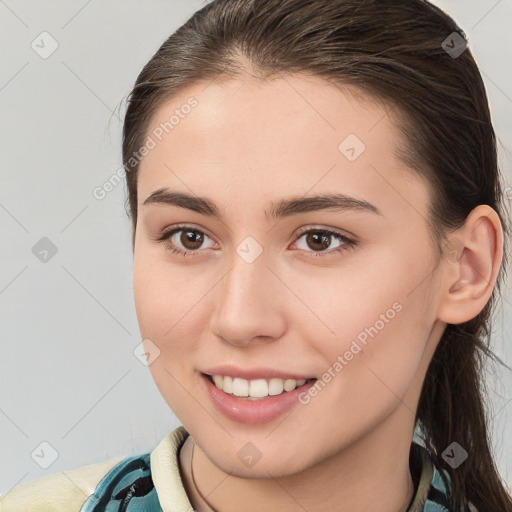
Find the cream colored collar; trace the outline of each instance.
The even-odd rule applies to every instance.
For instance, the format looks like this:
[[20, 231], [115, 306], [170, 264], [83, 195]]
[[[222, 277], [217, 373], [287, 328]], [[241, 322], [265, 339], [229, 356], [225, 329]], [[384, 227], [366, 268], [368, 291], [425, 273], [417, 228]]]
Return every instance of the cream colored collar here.
[[[163, 512], [195, 512], [190, 502], [182, 481], [179, 465], [179, 451], [189, 434], [183, 426], [179, 426], [164, 438], [151, 453], [150, 460], [152, 477]], [[408, 512], [422, 512], [424, 508], [433, 475], [433, 465], [425, 449], [421, 446], [421, 474], [418, 488]]]
[[179, 465], [179, 450], [189, 434], [182, 425], [166, 436], [150, 454], [151, 474], [163, 512], [195, 512], [189, 500], [182, 482]]

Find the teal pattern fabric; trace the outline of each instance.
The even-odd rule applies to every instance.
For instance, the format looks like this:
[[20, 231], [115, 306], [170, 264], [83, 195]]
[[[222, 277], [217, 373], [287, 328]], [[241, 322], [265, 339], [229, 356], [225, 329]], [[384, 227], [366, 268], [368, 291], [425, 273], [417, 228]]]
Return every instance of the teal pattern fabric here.
[[[433, 475], [431, 484], [427, 495], [427, 499], [422, 512], [452, 512], [452, 511], [447, 500], [447, 491], [442, 478], [438, 470], [434, 465], [433, 470]], [[445, 472], [449, 482], [450, 480], [449, 475]]]
[[[150, 453], [128, 457], [111, 469], [99, 483], [94, 492], [83, 505], [79, 512], [163, 512], [151, 475], [150, 460]], [[432, 480], [429, 487], [426, 501], [421, 512], [453, 512], [447, 501], [447, 491], [439, 471], [434, 465]], [[413, 442], [413, 448], [416, 454], [425, 448]], [[477, 509], [472, 508], [467, 512], [473, 512]], [[449, 482], [449, 475], [445, 472]]]
[[81, 508], [79, 512], [161, 512], [161, 508], [151, 476], [150, 463], [150, 453], [143, 455], [128, 457], [112, 468], [97, 486], [93, 494], [89, 497]]

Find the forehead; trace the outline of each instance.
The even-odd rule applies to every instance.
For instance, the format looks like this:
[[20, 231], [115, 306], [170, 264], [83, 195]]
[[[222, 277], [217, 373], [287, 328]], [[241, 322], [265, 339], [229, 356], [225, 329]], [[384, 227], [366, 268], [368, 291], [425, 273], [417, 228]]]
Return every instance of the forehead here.
[[[303, 147], [304, 143], [315, 145], [321, 140], [336, 144], [347, 129], [362, 139], [368, 139], [371, 131], [387, 117], [385, 132], [389, 141], [401, 138], [390, 118], [390, 108], [383, 103], [359, 90], [346, 86], [332, 84], [320, 78], [301, 74], [284, 76], [270, 80], [264, 80], [244, 75], [235, 79], [219, 79], [194, 84], [182, 90], [158, 109], [148, 125], [148, 133], [156, 132], [157, 138], [166, 136], [179, 133], [182, 140], [192, 136], [195, 140], [201, 139], [197, 149], [207, 148], [217, 142], [232, 143], [232, 155], [239, 149], [244, 152], [249, 146], [269, 152], [286, 141], [286, 147]], [[227, 142], [223, 137], [226, 131], [230, 131], [230, 138]]]
[[[428, 201], [426, 187], [420, 177], [396, 158], [395, 152], [404, 142], [396, 124], [397, 117], [385, 104], [355, 90], [338, 86], [316, 77], [297, 75], [290, 75], [267, 81], [251, 77], [196, 83], [181, 91], [158, 109], [148, 125], [147, 136], [152, 139], [154, 147], [142, 159], [139, 170], [138, 187], [140, 204], [153, 191], [164, 186], [202, 195], [216, 196], [219, 202], [229, 202], [233, 192], [243, 196], [248, 203], [282, 195], [300, 195], [332, 189], [349, 194], [364, 196], [383, 207], [387, 202], [391, 207], [401, 197], [416, 194], [419, 207]], [[404, 203], [403, 209], [411, 208]]]

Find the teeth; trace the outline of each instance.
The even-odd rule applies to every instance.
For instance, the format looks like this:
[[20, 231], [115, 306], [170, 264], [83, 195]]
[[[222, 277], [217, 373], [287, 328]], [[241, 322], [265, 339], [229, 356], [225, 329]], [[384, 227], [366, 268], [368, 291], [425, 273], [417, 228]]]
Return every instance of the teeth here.
[[213, 375], [212, 377], [215, 384], [218, 388], [222, 389], [223, 385], [223, 377], [219, 375]]
[[288, 379], [284, 381], [284, 390], [287, 391], [292, 391], [296, 386], [296, 381], [293, 379]]
[[244, 381], [248, 383], [248, 394], [247, 396], [260, 398], [263, 397], [268, 396], [269, 392], [269, 387], [267, 383], [264, 379], [257, 379], [259, 380]]
[[275, 378], [270, 379], [268, 386], [269, 394], [270, 395], [278, 395], [282, 393], [284, 389], [284, 381], [283, 379]]
[[297, 387], [304, 385], [306, 380], [272, 378], [268, 381], [264, 379], [247, 380], [240, 378], [233, 378], [229, 376], [212, 375], [213, 382], [217, 388], [222, 390], [226, 393], [252, 400], [276, 395], [293, 390]]
[[231, 394], [233, 393], [232, 388], [233, 378], [229, 376], [224, 377], [220, 376], [216, 376], [220, 379], [220, 384], [216, 384], [218, 388], [223, 390], [227, 393]]
[[234, 378], [233, 380], [232, 387], [232, 393], [236, 396], [246, 397], [249, 396], [249, 383], [247, 380], [238, 378]]

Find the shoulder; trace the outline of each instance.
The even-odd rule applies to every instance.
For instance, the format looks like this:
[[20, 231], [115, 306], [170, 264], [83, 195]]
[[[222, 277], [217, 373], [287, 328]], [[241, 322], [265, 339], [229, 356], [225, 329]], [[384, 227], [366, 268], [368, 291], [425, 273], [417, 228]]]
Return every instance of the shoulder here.
[[141, 510], [173, 510], [178, 512], [194, 510], [190, 504], [182, 482], [179, 469], [178, 454], [180, 447], [188, 435], [183, 427], [179, 427], [164, 438], [152, 452], [140, 455], [135, 455], [124, 459], [109, 471], [83, 505], [79, 512], [135, 512]]
[[15, 488], [0, 498], [0, 512], [78, 512], [85, 501], [94, 491], [97, 485], [110, 470], [124, 459], [122, 458], [115, 458], [107, 461], [49, 475], [28, 483], [23, 484]]
[[172, 510], [190, 512], [192, 508], [182, 482], [179, 468], [178, 453], [181, 446], [189, 434], [181, 425], [166, 436], [152, 452], [128, 457], [112, 459], [108, 461], [54, 474], [17, 487], [0, 498], [0, 512], [106, 512], [117, 512], [121, 511], [132, 512], [139, 510], [158, 510], [162, 507]]

